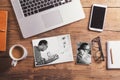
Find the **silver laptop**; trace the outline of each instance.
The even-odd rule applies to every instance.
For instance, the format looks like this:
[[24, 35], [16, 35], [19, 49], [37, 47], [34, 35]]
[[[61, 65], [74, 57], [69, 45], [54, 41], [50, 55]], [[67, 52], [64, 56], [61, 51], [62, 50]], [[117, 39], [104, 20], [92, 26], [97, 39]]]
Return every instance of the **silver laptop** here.
[[62, 26], [79, 20], [85, 18], [84, 12], [80, 2], [80, 0], [11, 0], [12, 5], [14, 9], [18, 22], [22, 33], [23, 37], [26, 38], [36, 35], [40, 33], [46, 32], [46, 31], [54, 29]]

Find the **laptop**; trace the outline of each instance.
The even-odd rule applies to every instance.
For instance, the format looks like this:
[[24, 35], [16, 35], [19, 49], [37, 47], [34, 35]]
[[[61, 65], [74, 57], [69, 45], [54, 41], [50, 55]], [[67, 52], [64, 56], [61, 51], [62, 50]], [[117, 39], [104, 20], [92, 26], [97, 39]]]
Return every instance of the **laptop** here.
[[22, 32], [23, 38], [27, 38], [44, 32], [57, 28], [62, 26], [79, 20], [85, 18], [85, 16], [82, 6], [80, 2], [80, 0], [11, 0], [12, 5], [16, 15], [20, 28], [21, 32]]

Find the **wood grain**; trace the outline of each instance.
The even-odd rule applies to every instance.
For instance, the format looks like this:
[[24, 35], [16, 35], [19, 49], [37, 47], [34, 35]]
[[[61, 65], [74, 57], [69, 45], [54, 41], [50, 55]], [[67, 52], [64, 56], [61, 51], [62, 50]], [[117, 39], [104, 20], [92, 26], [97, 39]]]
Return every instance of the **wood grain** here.
[[[23, 39], [13, 10], [11, 5], [10, 0], [0, 0], [0, 10], [8, 10], [9, 12], [8, 26], [7, 47], [7, 51], [5, 52], [0, 52], [0, 80], [45, 80], [119, 80], [120, 78], [120, 71], [118, 70], [107, 70], [106, 67], [106, 58], [107, 60], [106, 53], [106, 42], [110, 40], [120, 40], [120, 34], [119, 36], [120, 26], [119, 28], [120, 22], [120, 0], [81, 0], [82, 4], [83, 5], [86, 17], [85, 19], [72, 23], [63, 27], [52, 30], [45, 33], [39, 34], [33, 37], [27, 39]], [[92, 57], [92, 64], [88, 65], [79, 65], [75, 64], [75, 60], [74, 62], [58, 64], [47, 66], [34, 68], [34, 61], [32, 45], [31, 41], [34, 39], [53, 36], [61, 35], [63, 34], [69, 34], [71, 35], [72, 47], [73, 48], [74, 60], [76, 57], [76, 47], [77, 49], [76, 43], [84, 41], [89, 42], [94, 38], [98, 36], [102, 37], [101, 38], [101, 41], [103, 52], [105, 56], [105, 61], [99, 64], [94, 61], [93, 56]], [[107, 4], [108, 6], [107, 14], [105, 22], [105, 28], [103, 32], [102, 33], [90, 31], [88, 30], [89, 18], [90, 14], [91, 6], [94, 3]], [[28, 57], [24, 60], [19, 62], [17, 66], [15, 67], [11, 67], [11, 60], [9, 56], [9, 48], [13, 45], [18, 43], [23, 45], [27, 48], [28, 52]]]

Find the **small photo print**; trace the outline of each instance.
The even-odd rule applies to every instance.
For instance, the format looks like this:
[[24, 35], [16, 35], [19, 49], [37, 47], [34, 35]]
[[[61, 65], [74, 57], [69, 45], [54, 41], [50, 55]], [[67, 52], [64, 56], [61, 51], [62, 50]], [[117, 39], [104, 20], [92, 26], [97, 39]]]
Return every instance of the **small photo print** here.
[[78, 48], [77, 47], [77, 52], [76, 63], [79, 64], [90, 64], [91, 62], [91, 47], [90, 43], [82, 42], [81, 42], [77, 44]]
[[70, 35], [68, 33], [67, 35], [63, 35], [52, 37], [38, 39], [32, 40], [34, 52], [35, 66], [38, 67], [36, 66], [41, 66], [60, 63], [66, 62], [73, 61], [73, 54], [72, 50], [71, 43]]

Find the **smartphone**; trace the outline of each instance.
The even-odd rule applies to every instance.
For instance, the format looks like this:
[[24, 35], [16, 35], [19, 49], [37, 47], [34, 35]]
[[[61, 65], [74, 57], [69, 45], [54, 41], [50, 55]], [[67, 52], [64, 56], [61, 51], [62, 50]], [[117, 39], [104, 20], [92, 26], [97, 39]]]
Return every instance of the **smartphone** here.
[[103, 31], [105, 18], [106, 13], [107, 9], [107, 6], [105, 5], [93, 4], [91, 14], [89, 25], [89, 29], [95, 31], [101, 31], [99, 32]]

